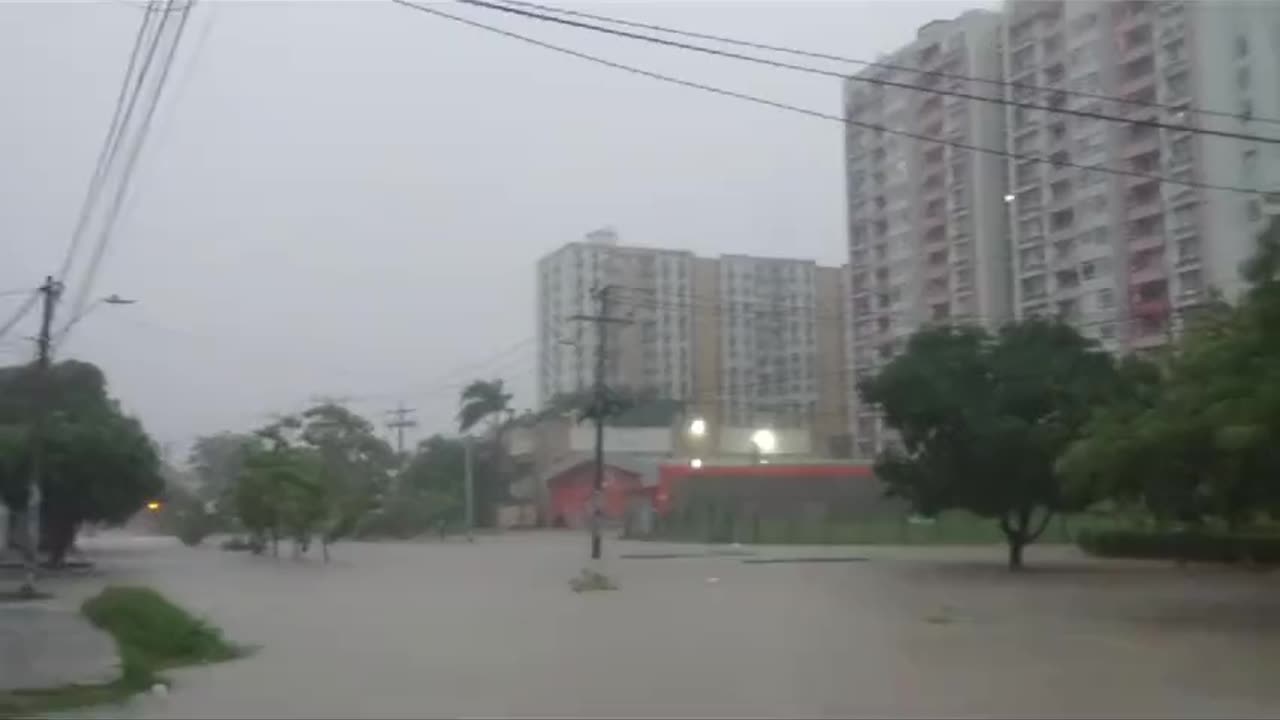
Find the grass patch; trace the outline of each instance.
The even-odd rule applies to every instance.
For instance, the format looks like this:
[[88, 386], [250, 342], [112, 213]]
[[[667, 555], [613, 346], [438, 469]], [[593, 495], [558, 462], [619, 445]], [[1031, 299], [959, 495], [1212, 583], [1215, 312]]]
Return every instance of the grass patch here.
[[572, 590], [579, 593], [584, 592], [617, 590], [618, 586], [612, 579], [600, 572], [589, 569], [583, 569], [577, 577], [571, 579], [569, 583]]
[[[679, 542], [710, 542], [779, 545], [879, 545], [914, 546], [1003, 545], [1005, 540], [996, 521], [963, 511], [954, 510], [941, 513], [930, 521], [921, 521], [908, 515], [892, 515], [854, 520], [834, 518], [826, 521], [772, 518], [755, 518], [745, 515], [716, 516], [714, 524], [696, 512], [682, 518], [678, 512], [663, 521], [650, 539]], [[1081, 533], [1115, 527], [1120, 522], [1112, 517], [1086, 513], [1054, 518], [1037, 544], [1072, 544]]]
[[224, 661], [243, 656], [244, 649], [228, 643], [218, 629], [191, 615], [155, 591], [145, 587], [111, 586], [84, 602], [80, 610], [93, 624], [113, 636], [119, 653], [121, 674], [116, 681], [99, 685], [70, 685], [56, 688], [0, 692], [0, 717], [22, 717], [100, 704], [121, 702], [136, 693], [147, 690], [157, 683], [168, 684], [160, 673], [166, 669]]

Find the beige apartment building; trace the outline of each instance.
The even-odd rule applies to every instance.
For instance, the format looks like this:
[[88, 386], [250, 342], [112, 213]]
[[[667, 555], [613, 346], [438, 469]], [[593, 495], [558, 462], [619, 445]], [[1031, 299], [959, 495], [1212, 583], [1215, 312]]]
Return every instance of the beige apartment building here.
[[[848, 425], [844, 271], [808, 260], [763, 258], [740, 255], [700, 258], [687, 251], [621, 245], [615, 231], [600, 229], [543, 257], [538, 264], [538, 343], [539, 403], [544, 405], [556, 395], [590, 388], [594, 377], [598, 332], [609, 332], [606, 365], [609, 385], [647, 390], [685, 403], [687, 418], [702, 417], [714, 434], [734, 428], [768, 427], [783, 430], [809, 429], [811, 454], [847, 454]], [[572, 319], [576, 316], [599, 314], [596, 288], [609, 287], [610, 315], [627, 321], [602, 325]]]

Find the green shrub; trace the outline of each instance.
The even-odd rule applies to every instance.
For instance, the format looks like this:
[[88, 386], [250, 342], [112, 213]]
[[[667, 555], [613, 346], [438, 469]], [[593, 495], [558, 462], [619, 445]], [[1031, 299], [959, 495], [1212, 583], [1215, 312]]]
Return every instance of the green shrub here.
[[214, 662], [233, 658], [238, 654], [236, 648], [225, 642], [219, 630], [196, 618], [170, 602], [157, 592], [145, 587], [109, 586], [97, 595], [85, 601], [81, 610], [94, 624], [114, 636], [120, 649], [126, 681], [142, 679], [138, 677], [130, 677], [131, 673], [148, 674], [154, 670], [178, 665]]
[[212, 523], [201, 508], [191, 508], [182, 512], [177, 522], [176, 535], [184, 545], [192, 547], [200, 545], [203, 541], [213, 530]]
[[1280, 535], [1231, 535], [1222, 533], [1178, 531], [1103, 530], [1079, 532], [1077, 539], [1079, 546], [1088, 554], [1103, 557], [1145, 559], [1168, 559], [1195, 562], [1220, 563], [1236, 563], [1245, 562], [1270, 565], [1280, 564]]

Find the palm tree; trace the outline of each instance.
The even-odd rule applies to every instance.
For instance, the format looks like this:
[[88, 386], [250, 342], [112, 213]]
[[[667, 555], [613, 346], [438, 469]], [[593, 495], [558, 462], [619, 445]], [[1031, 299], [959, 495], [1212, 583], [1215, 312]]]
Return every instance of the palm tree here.
[[513, 410], [510, 406], [512, 394], [505, 391], [503, 382], [500, 378], [489, 381], [477, 380], [472, 382], [463, 389], [460, 396], [460, 406], [458, 417], [460, 431], [465, 433], [486, 419], [491, 419], [493, 432], [493, 454], [496, 477], [490, 492], [483, 492], [477, 498], [478, 515], [485, 518], [485, 525], [491, 516], [494, 504], [506, 494], [506, 456], [504, 445], [504, 433]]
[[491, 381], [477, 380], [472, 382], [462, 390], [460, 398], [461, 405], [458, 415], [460, 432], [466, 432], [486, 418], [497, 416], [499, 432], [502, 417], [511, 410], [510, 403], [513, 396], [504, 390], [504, 383], [500, 378]]

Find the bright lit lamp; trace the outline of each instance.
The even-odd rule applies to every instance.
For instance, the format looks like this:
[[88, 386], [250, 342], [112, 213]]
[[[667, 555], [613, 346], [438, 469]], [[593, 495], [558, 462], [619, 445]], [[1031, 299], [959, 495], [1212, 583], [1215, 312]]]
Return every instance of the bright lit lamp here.
[[155, 501], [149, 501], [146, 506], [148, 510], [152, 512], [156, 512], [160, 510], [162, 506], [161, 502]]
[[1015, 199], [1015, 194], [1006, 194], [1003, 198], [1005, 203], [1012, 203]]
[[688, 429], [689, 434], [694, 437], [702, 437], [706, 434], [707, 428], [707, 422], [702, 418], [695, 418], [690, 423]]
[[777, 443], [777, 438], [773, 431], [763, 428], [755, 431], [752, 435], [750, 439], [753, 445], [762, 453], [771, 453], [775, 451]]
[[701, 458], [693, 458], [690, 462], [690, 466], [694, 469], [698, 469], [703, 466], [703, 462]]

